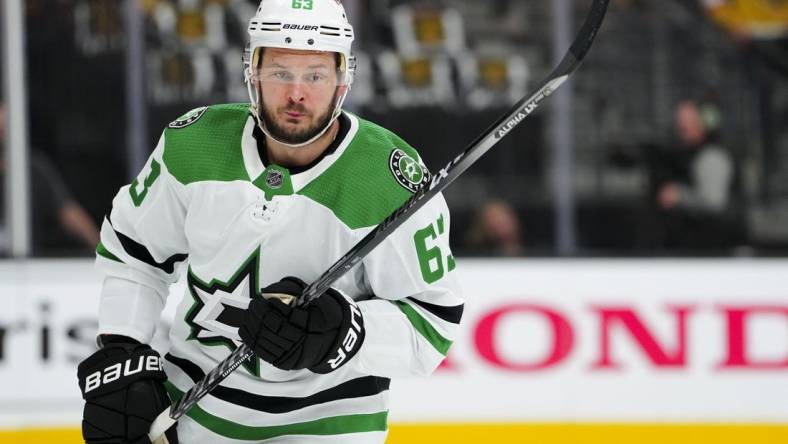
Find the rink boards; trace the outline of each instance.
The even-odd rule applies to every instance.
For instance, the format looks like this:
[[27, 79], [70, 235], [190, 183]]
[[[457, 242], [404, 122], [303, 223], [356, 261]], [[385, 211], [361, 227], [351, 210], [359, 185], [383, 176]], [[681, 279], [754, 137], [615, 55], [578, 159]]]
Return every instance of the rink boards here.
[[[443, 366], [429, 379], [393, 380], [391, 394], [391, 442], [666, 442], [788, 442], [788, 261], [766, 260], [704, 261], [563, 260], [460, 260], [457, 269], [465, 293], [466, 307], [461, 333]], [[96, 324], [96, 301], [101, 282], [90, 261], [0, 262], [0, 442], [79, 442], [81, 403], [75, 377], [76, 363], [90, 352]]]

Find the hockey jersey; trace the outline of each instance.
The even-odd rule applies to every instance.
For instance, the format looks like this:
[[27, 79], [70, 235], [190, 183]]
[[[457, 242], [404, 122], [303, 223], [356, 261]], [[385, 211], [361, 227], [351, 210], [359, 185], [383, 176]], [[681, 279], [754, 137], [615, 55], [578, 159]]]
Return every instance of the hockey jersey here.
[[[165, 357], [169, 394], [177, 399], [240, 344], [238, 330], [244, 309], [260, 289], [289, 275], [312, 282], [431, 178], [415, 150], [391, 132], [351, 114], [341, 113], [339, 134], [324, 154], [307, 167], [291, 169], [269, 163], [258, 141], [263, 139], [245, 103], [197, 108], [168, 125], [141, 173], [131, 184], [120, 189], [103, 224], [96, 265], [106, 274], [99, 311], [99, 334], [122, 334], [149, 343], [171, 283], [176, 281], [182, 269], [187, 275], [187, 288], [169, 335], [170, 348]], [[244, 363], [187, 414], [191, 429], [178, 431], [182, 434], [204, 433], [203, 442], [257, 441], [292, 435], [313, 438], [354, 434], [385, 434], [387, 426], [389, 377], [430, 374], [443, 359], [456, 334], [463, 307], [456, 279], [455, 262], [448, 244], [450, 220], [445, 200], [440, 195], [430, 201], [332, 286], [357, 300], [365, 318], [366, 338], [359, 352], [347, 365], [321, 376], [308, 370], [282, 371], [257, 358]]]

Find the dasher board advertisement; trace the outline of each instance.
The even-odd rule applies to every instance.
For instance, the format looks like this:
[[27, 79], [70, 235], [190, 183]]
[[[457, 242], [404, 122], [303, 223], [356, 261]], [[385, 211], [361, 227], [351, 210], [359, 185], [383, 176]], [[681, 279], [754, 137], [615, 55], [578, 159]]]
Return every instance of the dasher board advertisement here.
[[[772, 260], [697, 261], [685, 260], [458, 260], [457, 264], [466, 302], [461, 333], [440, 369], [430, 378], [401, 379], [392, 381], [390, 421], [411, 423], [508, 422], [677, 422], [788, 423], [788, 261]], [[101, 279], [89, 260], [0, 261], [0, 428], [77, 426], [81, 418], [81, 401], [76, 381], [76, 364], [93, 350]], [[168, 307], [183, 296], [184, 286], [176, 283]], [[172, 322], [172, 310], [167, 309], [163, 320]]]

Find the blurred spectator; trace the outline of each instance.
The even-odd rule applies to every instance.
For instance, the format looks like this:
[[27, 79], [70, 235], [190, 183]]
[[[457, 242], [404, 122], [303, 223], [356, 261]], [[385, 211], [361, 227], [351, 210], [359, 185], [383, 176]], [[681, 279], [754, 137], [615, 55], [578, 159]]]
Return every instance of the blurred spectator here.
[[[52, 163], [43, 153], [33, 150], [30, 157], [30, 175], [33, 227], [33, 254], [38, 255], [47, 255], [83, 253], [91, 255], [99, 240], [99, 232], [96, 224], [78, 202], [74, 199], [59, 173]], [[0, 195], [4, 195], [5, 179], [5, 172], [8, 165], [5, 161], [5, 105], [0, 102]]]
[[514, 208], [506, 202], [499, 200], [492, 200], [482, 206], [466, 237], [466, 252], [471, 255], [512, 256], [519, 256], [523, 254], [524, 250], [521, 233], [521, 224]]
[[657, 230], [657, 246], [672, 248], [695, 248], [732, 246], [736, 240], [733, 236], [737, 211], [732, 204], [732, 194], [735, 175], [733, 159], [731, 153], [718, 144], [717, 130], [720, 117], [716, 107], [710, 104], [701, 105], [693, 101], [683, 101], [676, 107], [674, 116], [677, 135], [676, 147], [663, 153], [663, 159], [658, 159], [661, 174], [656, 175], [655, 203], [658, 210], [656, 222], [660, 225]]

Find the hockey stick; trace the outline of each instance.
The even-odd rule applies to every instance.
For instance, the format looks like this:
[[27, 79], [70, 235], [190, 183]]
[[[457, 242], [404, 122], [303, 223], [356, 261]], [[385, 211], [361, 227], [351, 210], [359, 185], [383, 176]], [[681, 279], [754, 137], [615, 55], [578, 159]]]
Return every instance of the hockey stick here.
[[[594, 0], [589, 13], [582, 27], [568, 51], [558, 65], [542, 83], [536, 92], [522, 99], [509, 111], [433, 177], [429, 185], [421, 188], [407, 201], [390, 215], [304, 290], [303, 294], [297, 299], [296, 304], [307, 304], [322, 294], [338, 279], [359, 262], [430, 199], [443, 190], [499, 141], [508, 134], [539, 106], [542, 101], [549, 96], [576, 70], [589, 50], [603, 21], [610, 0]], [[189, 390], [170, 408], [161, 413], [152, 424], [149, 435], [152, 441], [161, 435], [202, 398], [245, 361], [255, 355], [247, 345], [241, 344], [238, 348]]]

